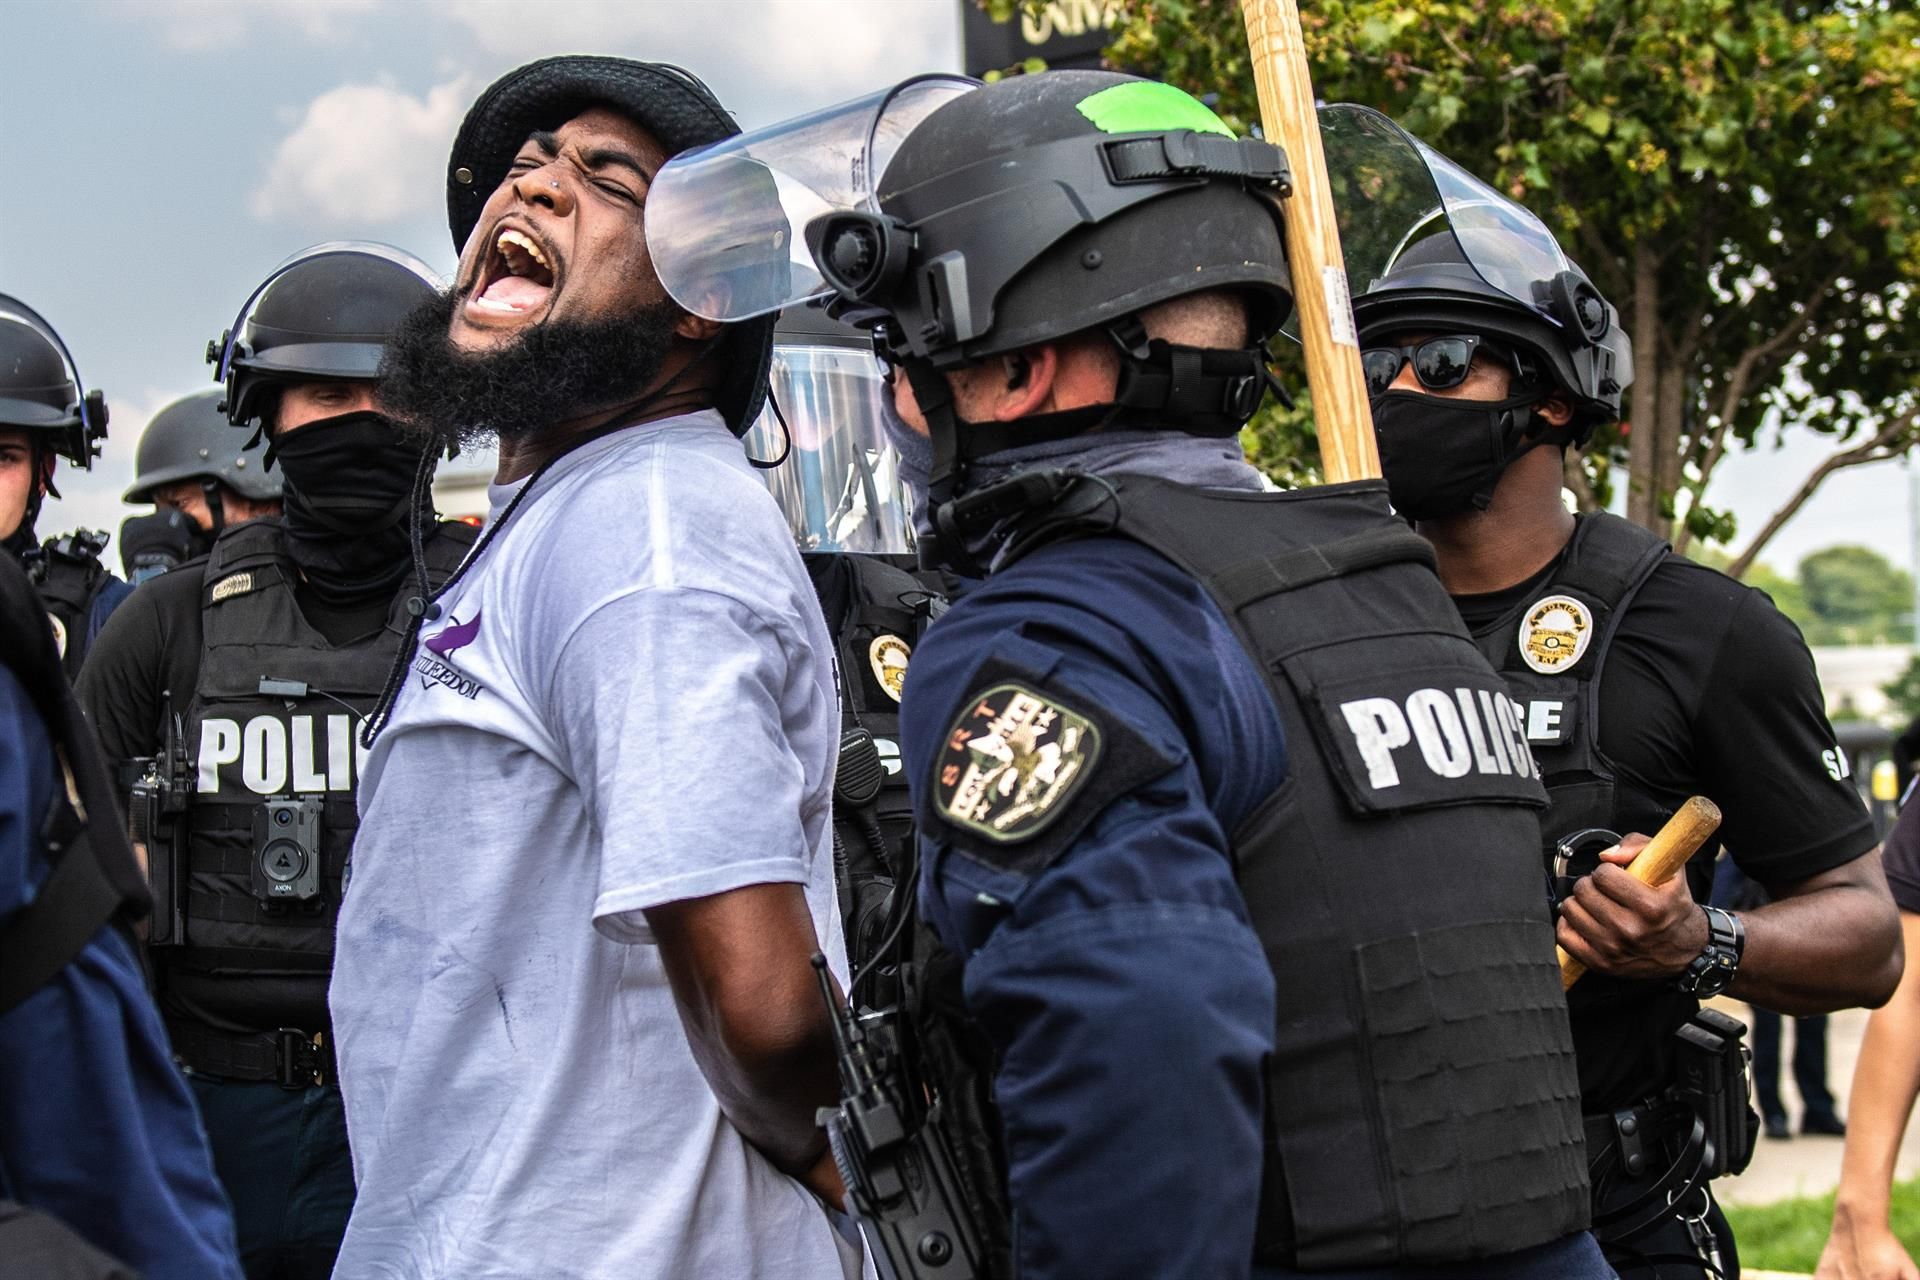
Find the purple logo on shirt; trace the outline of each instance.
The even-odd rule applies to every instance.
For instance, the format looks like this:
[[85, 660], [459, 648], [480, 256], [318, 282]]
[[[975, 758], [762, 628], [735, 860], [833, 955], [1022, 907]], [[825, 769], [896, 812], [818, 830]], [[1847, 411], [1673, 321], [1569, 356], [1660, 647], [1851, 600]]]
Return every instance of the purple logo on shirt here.
[[444, 659], [450, 658], [454, 651], [471, 643], [477, 635], [481, 622], [482, 613], [476, 612], [470, 621], [461, 624], [455, 617], [453, 623], [424, 640], [424, 646]]
[[472, 701], [485, 687], [476, 679], [452, 665], [451, 656], [455, 651], [468, 645], [476, 638], [481, 624], [481, 613], [477, 611], [470, 621], [462, 623], [457, 619], [422, 642], [423, 648], [430, 652], [416, 654], [412, 664], [413, 670], [420, 675], [423, 690], [437, 685], [451, 690], [462, 697]]

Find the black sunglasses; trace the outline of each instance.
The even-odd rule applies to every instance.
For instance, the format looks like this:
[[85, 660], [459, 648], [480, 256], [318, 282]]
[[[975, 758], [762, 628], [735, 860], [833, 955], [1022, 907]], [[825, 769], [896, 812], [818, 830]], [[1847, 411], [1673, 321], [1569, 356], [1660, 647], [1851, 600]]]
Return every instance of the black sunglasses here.
[[[1362, 352], [1362, 363], [1369, 394], [1377, 396], [1387, 391], [1405, 365], [1411, 362], [1418, 382], [1429, 391], [1441, 391], [1459, 386], [1467, 378], [1476, 350], [1482, 347], [1482, 339], [1477, 335], [1458, 334], [1438, 336], [1414, 345], [1369, 347]], [[1487, 354], [1499, 354], [1489, 347]]]

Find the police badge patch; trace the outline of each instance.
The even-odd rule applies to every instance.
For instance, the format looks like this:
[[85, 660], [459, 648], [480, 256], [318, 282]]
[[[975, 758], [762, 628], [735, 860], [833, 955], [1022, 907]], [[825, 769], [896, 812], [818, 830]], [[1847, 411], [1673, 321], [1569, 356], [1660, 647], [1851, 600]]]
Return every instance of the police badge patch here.
[[1531, 670], [1542, 674], [1555, 674], [1568, 670], [1584, 655], [1592, 639], [1592, 618], [1584, 604], [1570, 595], [1550, 595], [1538, 601], [1528, 609], [1519, 631], [1518, 642], [1522, 659]]
[[935, 807], [943, 819], [997, 843], [1008, 844], [1028, 839], [1047, 828], [1091, 775], [1101, 753], [1101, 734], [1096, 724], [1053, 698], [1016, 682], [996, 685], [973, 699], [946, 736], [936, 767]]
[[877, 683], [885, 693], [897, 703], [901, 701], [907, 667], [911, 654], [910, 648], [904, 640], [893, 634], [882, 634], [874, 639], [869, 648], [870, 665]]

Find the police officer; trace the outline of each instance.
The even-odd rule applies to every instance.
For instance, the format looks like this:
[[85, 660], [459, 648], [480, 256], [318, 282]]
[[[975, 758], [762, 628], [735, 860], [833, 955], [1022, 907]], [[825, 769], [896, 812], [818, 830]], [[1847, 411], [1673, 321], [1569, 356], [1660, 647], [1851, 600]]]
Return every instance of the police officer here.
[[835, 644], [844, 722], [834, 795], [836, 877], [851, 969], [862, 977], [851, 994], [857, 1004], [884, 1005], [894, 997], [887, 964], [879, 959], [897, 903], [893, 890], [911, 857], [911, 804], [899, 750], [899, 711], [909, 659], [920, 636], [946, 606], [936, 574], [916, 575], [910, 500], [885, 423], [891, 394], [869, 333], [829, 317], [820, 306], [798, 305], [783, 310], [776, 325], [768, 408], [745, 438], [749, 455], [766, 463], [761, 472], [792, 528]]
[[232, 1221], [187, 1083], [169, 1058], [166, 1034], [148, 989], [131, 927], [151, 906], [144, 877], [126, 837], [108, 768], [73, 696], [31, 583], [13, 560], [0, 556], [0, 1257], [5, 1274], [70, 1280], [237, 1280], [240, 1274]]
[[265, 439], [248, 440], [233, 429], [221, 407], [225, 393], [213, 388], [181, 398], [161, 409], [147, 426], [137, 447], [135, 480], [122, 497], [127, 504], [154, 504], [153, 513], [128, 517], [119, 531], [120, 554], [130, 582], [135, 584], [210, 550], [212, 543], [229, 525], [281, 513], [281, 473], [264, 465]]
[[[1354, 304], [1391, 501], [1434, 549], [1440, 576], [1482, 653], [1504, 675], [1549, 789], [1544, 845], [1561, 891], [1557, 940], [1592, 971], [1569, 992], [1594, 1189], [1595, 1227], [1622, 1276], [1737, 1275], [1737, 1252], [1705, 1179], [1743, 1164], [1753, 1139], [1743, 1076], [1735, 1082], [1737, 1121], [1719, 1133], [1695, 1128], [1703, 1110], [1684, 1077], [1715, 1014], [1696, 1015], [1703, 999], [1723, 992], [1795, 1015], [1886, 1001], [1900, 974], [1899, 934], [1870, 825], [1827, 722], [1813, 664], [1800, 635], [1763, 594], [1674, 554], [1659, 537], [1608, 513], [1570, 514], [1562, 499], [1563, 454], [1618, 417], [1632, 358], [1614, 311], [1532, 217], [1483, 188], [1443, 226], [1412, 239]], [[1616, 833], [1656, 831], [1690, 794], [1713, 798], [1725, 815], [1719, 832], [1665, 888], [1646, 888], [1626, 873]], [[1704, 906], [1720, 844], [1776, 901], [1741, 913]]]
[[[335, 915], [347, 883], [359, 762], [353, 735], [379, 695], [419, 593], [408, 533], [422, 451], [379, 412], [373, 381], [387, 338], [410, 309], [434, 292], [424, 267], [385, 247], [328, 245], [283, 265], [251, 297], [230, 331], [212, 345], [235, 444], [253, 430], [267, 437], [266, 463], [283, 477], [285, 517], [229, 523], [205, 558], [144, 584], [102, 638], [83, 675], [79, 694], [111, 759], [151, 760], [143, 790], [159, 792], [148, 853], [157, 905], [149, 943], [173, 1046], [190, 1073], [232, 1202], [249, 1277], [321, 1277], [330, 1274], [354, 1193], [326, 1004]], [[435, 524], [420, 551], [431, 583], [447, 575], [471, 542], [467, 525]]]
[[34, 528], [46, 495], [60, 496], [53, 479], [59, 457], [84, 470], [90, 469], [107, 434], [107, 408], [100, 392], [86, 392], [73, 359], [56, 332], [31, 307], [0, 293], [0, 546], [26, 569], [47, 608], [68, 678], [76, 676], [93, 640], [109, 615], [131, 590], [99, 560], [109, 538], [104, 531], [79, 530], [39, 543]]
[[[852, 1185], [850, 1196], [903, 1275], [1607, 1276], [1588, 1236], [1574, 1073], [1535, 856], [1540, 787], [1499, 680], [1470, 646], [1414, 539], [1391, 521], [1378, 483], [1277, 495], [1245, 461], [1234, 439], [1269, 385], [1265, 348], [1291, 306], [1276, 203], [1285, 163], [1274, 146], [1235, 138], [1207, 107], [1171, 87], [1106, 72], [1050, 72], [942, 96], [912, 81], [845, 120], [879, 186], [796, 228], [843, 303], [880, 320], [895, 373], [896, 435], [938, 563], [984, 576], [922, 638], [905, 687], [902, 748], [919, 830], [918, 933], [901, 1044], [919, 1077], [892, 1095], [910, 1130], [945, 1128], [969, 1227], [891, 1236], [884, 1204], [921, 1195], [927, 1182]], [[660, 262], [678, 176], [658, 178], [649, 241]]]

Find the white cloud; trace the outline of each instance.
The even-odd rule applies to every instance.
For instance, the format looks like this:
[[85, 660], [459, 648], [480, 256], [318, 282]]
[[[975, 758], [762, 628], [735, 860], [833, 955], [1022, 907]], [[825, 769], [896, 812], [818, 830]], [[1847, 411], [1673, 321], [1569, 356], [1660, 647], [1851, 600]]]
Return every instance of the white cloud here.
[[273, 33], [294, 32], [311, 40], [329, 42], [343, 38], [356, 19], [374, 11], [382, 0], [212, 0], [121, 0], [115, 7], [126, 15], [158, 26], [166, 43], [176, 49], [195, 51], [231, 48], [245, 41], [256, 25]]
[[554, 53], [589, 52], [681, 64], [709, 83], [747, 129], [880, 88], [913, 73], [959, 67], [958, 16], [953, 0], [587, 0], [579, 3], [535, 3], [531, 0], [435, 0], [436, 11], [467, 31], [480, 48], [515, 65]]
[[477, 89], [472, 80], [463, 75], [415, 97], [389, 84], [348, 84], [323, 92], [302, 110], [292, 131], [277, 145], [264, 179], [250, 199], [250, 210], [257, 219], [308, 222], [392, 222], [437, 206], [444, 187], [444, 170], [454, 134]]

